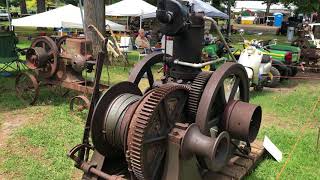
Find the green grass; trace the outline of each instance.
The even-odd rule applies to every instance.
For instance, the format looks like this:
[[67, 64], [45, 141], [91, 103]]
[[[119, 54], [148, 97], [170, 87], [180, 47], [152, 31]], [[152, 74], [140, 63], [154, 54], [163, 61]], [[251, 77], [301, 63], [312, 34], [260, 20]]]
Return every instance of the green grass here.
[[[320, 94], [316, 89], [320, 88], [320, 83], [301, 82], [295, 89], [288, 92], [269, 93], [265, 92], [261, 94], [255, 93], [253, 95], [252, 102], [261, 105], [266, 116], [263, 123], [263, 128], [259, 135], [260, 140], [266, 135], [274, 142], [283, 153], [283, 161], [279, 163], [269, 156], [269, 157], [262, 162], [254, 172], [250, 175], [248, 179], [255, 179], [259, 178], [268, 179], [275, 179], [276, 175], [278, 174], [292, 149], [292, 145], [296, 143], [297, 139], [301, 136], [303, 137], [292, 154], [292, 156], [281, 175], [281, 179], [319, 179], [320, 169], [319, 170], [320, 158], [320, 149], [316, 150], [317, 134], [317, 126], [320, 127], [320, 102], [317, 106], [314, 112], [311, 112], [319, 98]], [[313, 122], [312, 125], [307, 126], [306, 130], [301, 130], [304, 125], [309, 122]], [[271, 120], [270, 115], [272, 115]]]

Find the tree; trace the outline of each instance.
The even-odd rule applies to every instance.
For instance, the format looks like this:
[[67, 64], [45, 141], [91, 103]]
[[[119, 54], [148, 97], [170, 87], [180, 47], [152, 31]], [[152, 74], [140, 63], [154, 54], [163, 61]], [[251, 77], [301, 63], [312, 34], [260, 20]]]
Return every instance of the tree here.
[[28, 14], [27, 10], [26, 1], [24, 0], [20, 0], [19, 7], [20, 5], [20, 13], [23, 14]]
[[270, 13], [270, 9], [271, 5], [279, 3], [279, 0], [264, 0], [264, 2], [267, 6], [266, 10], [266, 14], [269, 14]]
[[46, 5], [45, 7], [46, 0], [37, 0], [37, 13], [40, 13], [45, 12], [45, 9]]
[[[216, 8], [221, 11], [225, 11], [227, 6], [228, 6], [228, 0], [203, 0], [206, 2], [211, 2], [211, 6], [215, 7]], [[235, 0], [230, 0], [231, 6], [234, 6], [235, 4]]]
[[299, 13], [305, 13], [309, 14], [315, 12], [320, 12], [320, 4], [319, 0], [282, 0], [280, 1], [286, 5], [293, 4], [296, 6], [297, 6], [296, 12]]
[[104, 0], [97, 0], [91, 1], [88, 0], [84, 1], [84, 9], [85, 33], [87, 38], [92, 41], [93, 55], [96, 56], [101, 49], [102, 51], [102, 42], [97, 33], [89, 30], [88, 27], [90, 25], [94, 25], [104, 36], [105, 34], [105, 4]]

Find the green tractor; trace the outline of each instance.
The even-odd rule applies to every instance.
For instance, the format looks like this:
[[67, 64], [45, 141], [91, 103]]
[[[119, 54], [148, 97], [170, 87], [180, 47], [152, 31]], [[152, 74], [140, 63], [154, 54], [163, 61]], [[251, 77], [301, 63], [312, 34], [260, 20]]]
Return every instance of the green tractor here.
[[266, 46], [267, 48], [262, 51], [266, 54], [271, 56], [273, 60], [273, 66], [278, 70], [281, 75], [286, 77], [290, 76], [292, 77], [296, 75], [298, 71], [297, 65], [298, 67], [300, 62], [301, 49], [298, 47], [287, 45], [274, 43]]

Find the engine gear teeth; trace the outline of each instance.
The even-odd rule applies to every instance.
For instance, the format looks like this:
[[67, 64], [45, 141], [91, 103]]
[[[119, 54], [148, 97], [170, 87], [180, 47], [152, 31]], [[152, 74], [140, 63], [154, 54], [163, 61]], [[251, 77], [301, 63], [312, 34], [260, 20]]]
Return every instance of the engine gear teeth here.
[[137, 107], [129, 128], [127, 144], [128, 144], [128, 149], [130, 153], [130, 162], [134, 173], [136, 177], [140, 180], [145, 180], [150, 179], [148, 176], [148, 172], [146, 172], [144, 161], [144, 156], [143, 151], [144, 151], [143, 147], [145, 135], [150, 127], [148, 127], [149, 123], [153, 123], [152, 119], [154, 115], [153, 113], [156, 112], [157, 108], [166, 97], [168, 95], [173, 92], [177, 90], [183, 90], [189, 92], [188, 88], [184, 85], [170, 84], [166, 84], [152, 90], [142, 99]]
[[199, 73], [194, 80], [191, 86], [189, 96], [187, 107], [188, 112], [191, 117], [194, 118], [196, 115], [199, 103], [204, 89], [207, 83], [207, 82], [211, 76], [212, 72], [205, 71], [200, 73]]

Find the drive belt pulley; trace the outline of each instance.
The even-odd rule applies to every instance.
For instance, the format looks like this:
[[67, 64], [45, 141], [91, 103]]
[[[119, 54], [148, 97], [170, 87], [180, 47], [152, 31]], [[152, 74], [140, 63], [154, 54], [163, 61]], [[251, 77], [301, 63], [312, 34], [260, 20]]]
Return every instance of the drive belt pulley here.
[[182, 113], [188, 98], [188, 90], [186, 86], [173, 84], [165, 84], [151, 91], [141, 99], [132, 118], [128, 132], [128, 138], [127, 143], [130, 156], [130, 162], [134, 173], [137, 178], [141, 180], [157, 179], [161, 177], [161, 173], [163, 169], [165, 155], [167, 146], [166, 147], [168, 133], [170, 132], [176, 122], [181, 122], [183, 113]]
[[127, 115], [126, 114], [129, 110], [131, 106], [139, 100], [142, 96], [142, 94], [138, 87], [134, 84], [129, 82], [122, 82], [113, 86], [107, 91], [103, 94], [99, 100], [94, 112], [91, 127], [92, 139], [94, 146], [98, 152], [104, 155], [108, 155], [108, 157], [115, 158], [124, 151], [123, 144], [127, 144], [123, 141], [126, 141], [126, 133], [128, 126], [129, 121], [126, 119]]

